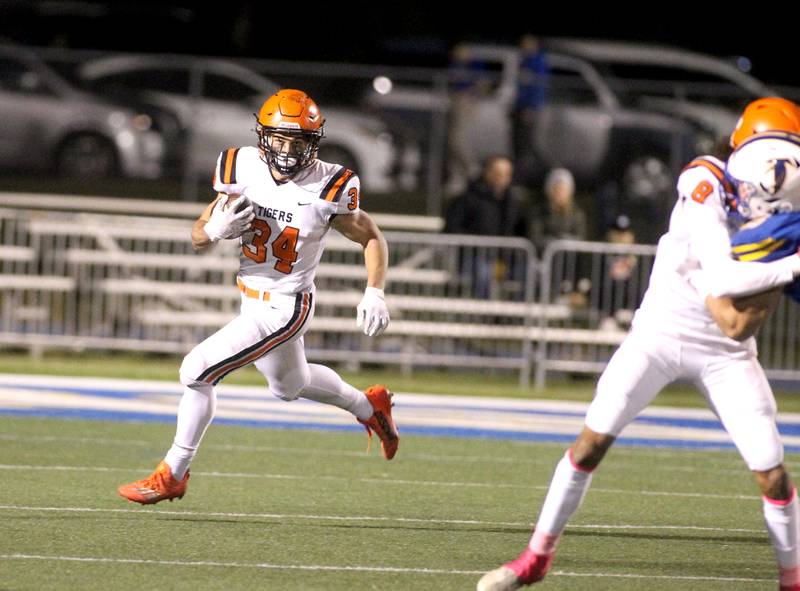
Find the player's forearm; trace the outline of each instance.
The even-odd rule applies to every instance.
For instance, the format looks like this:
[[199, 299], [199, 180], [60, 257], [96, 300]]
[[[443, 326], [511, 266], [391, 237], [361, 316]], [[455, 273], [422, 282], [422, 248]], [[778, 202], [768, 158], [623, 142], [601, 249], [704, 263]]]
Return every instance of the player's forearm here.
[[205, 226], [213, 212], [213, 209], [222, 194], [218, 194], [216, 198], [210, 203], [206, 207], [198, 219], [193, 224], [191, 232], [191, 238], [193, 249], [197, 252], [202, 252], [208, 249], [214, 243], [205, 231]]
[[765, 292], [750, 296], [733, 299], [728, 297], [716, 298], [710, 295], [706, 297], [705, 303], [717, 325], [726, 336], [735, 340], [742, 341], [754, 335], [776, 306], [780, 298], [781, 292], [779, 287]]
[[367, 271], [367, 286], [379, 289], [384, 289], [388, 265], [388, 245], [382, 233], [378, 232], [377, 235], [370, 239], [365, 245], [364, 250], [365, 263]]
[[212, 246], [213, 242], [206, 233], [204, 229], [207, 220], [201, 218], [196, 221], [192, 227], [191, 236], [192, 245], [195, 252], [203, 252]]
[[742, 341], [755, 334], [763, 318], [759, 318], [755, 315], [747, 315], [739, 314], [733, 306], [733, 299], [728, 297], [720, 298], [716, 298], [710, 295], [706, 299], [706, 305], [718, 327], [726, 336], [735, 340]]

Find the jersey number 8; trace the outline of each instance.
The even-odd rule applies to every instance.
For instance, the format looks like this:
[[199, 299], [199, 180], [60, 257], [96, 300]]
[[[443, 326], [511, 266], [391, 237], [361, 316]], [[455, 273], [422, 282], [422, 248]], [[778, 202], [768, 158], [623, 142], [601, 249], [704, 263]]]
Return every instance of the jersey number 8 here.
[[708, 181], [702, 180], [697, 186], [692, 193], [691, 198], [695, 201], [702, 204], [712, 193], [714, 189], [712, 185]]

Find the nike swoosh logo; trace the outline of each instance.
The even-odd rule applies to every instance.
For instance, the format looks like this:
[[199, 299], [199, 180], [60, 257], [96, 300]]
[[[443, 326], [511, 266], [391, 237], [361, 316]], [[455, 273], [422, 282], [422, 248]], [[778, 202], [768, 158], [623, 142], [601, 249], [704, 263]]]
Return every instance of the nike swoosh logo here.
[[140, 487], [135, 490], [141, 494], [148, 497], [153, 496], [159, 494], [158, 491], [148, 488], [142, 488]]
[[303, 206], [310, 205], [310, 203], [309, 202], [305, 203], [298, 202], [297, 205], [299, 206]]

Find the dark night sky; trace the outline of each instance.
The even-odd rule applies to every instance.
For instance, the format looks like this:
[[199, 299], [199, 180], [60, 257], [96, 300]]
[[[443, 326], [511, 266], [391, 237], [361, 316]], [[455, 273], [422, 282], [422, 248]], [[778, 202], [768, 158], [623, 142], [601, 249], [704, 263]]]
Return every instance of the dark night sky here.
[[[328, 8], [311, 11], [320, 20], [308, 19], [305, 33], [280, 26], [274, 5], [264, 1], [237, 0], [239, 5], [252, 13], [252, 51], [270, 57], [290, 58], [301, 53], [308, 59], [336, 59], [372, 63], [402, 63], [408, 65], [445, 65], [447, 48], [460, 40], [515, 43], [522, 34], [529, 32], [543, 36], [571, 36], [652, 42], [702, 51], [721, 57], [745, 55], [754, 63], [753, 74], [768, 83], [800, 85], [800, 72], [787, 57], [797, 54], [796, 45], [789, 35], [771, 32], [778, 28], [754, 17], [754, 23], [736, 19], [736, 15], [715, 9], [692, 6], [690, 11], [657, 3], [640, 4], [637, 11], [620, 16], [620, 8], [606, 2], [596, 8], [587, 8], [584, 4], [566, 3], [562, 9], [553, 3], [546, 12], [543, 3], [527, 2], [490, 2], [478, 0], [468, 8], [458, 8], [467, 4], [423, 2], [364, 2], [348, 3], [341, 9]], [[723, 20], [728, 14], [733, 18], [733, 25], [726, 25]]]
[[[467, 9], [453, 3], [413, 2], [361, 2], [316, 4], [302, 1], [234, 0], [201, 6], [199, 2], [142, 0], [138, 2], [102, 2], [98, 0], [0, 0], [0, 37], [35, 44], [50, 44], [56, 39], [70, 47], [140, 51], [162, 51], [271, 58], [419, 66], [445, 66], [448, 48], [459, 40], [514, 43], [525, 31], [543, 36], [568, 36], [656, 42], [710, 53], [722, 57], [745, 55], [753, 61], [753, 74], [770, 84], [800, 85], [800, 72], [787, 57], [796, 55], [788, 34], [757, 34], [766, 28], [763, 19], [726, 25], [720, 20], [721, 12], [691, 7], [691, 14], [684, 9], [656, 4], [641, 5], [636, 12], [619, 16], [619, 8], [606, 5], [590, 8], [572, 3], [546, 12], [537, 3], [500, 3], [480, 2]], [[87, 14], [104, 12], [113, 16], [88, 19]]]

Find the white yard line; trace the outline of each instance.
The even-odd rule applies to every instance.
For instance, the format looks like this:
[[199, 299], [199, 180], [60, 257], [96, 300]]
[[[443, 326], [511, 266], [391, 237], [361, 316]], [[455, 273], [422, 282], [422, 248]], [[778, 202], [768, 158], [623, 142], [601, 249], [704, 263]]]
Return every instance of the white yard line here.
[[[251, 453], [270, 453], [300, 455], [316, 455], [365, 459], [372, 459], [371, 455], [364, 451], [353, 451], [313, 448], [304, 448], [280, 446], [264, 446], [204, 443], [203, 449], [213, 449]], [[436, 462], [459, 463], [476, 463], [523, 465], [532, 465], [554, 467], [557, 460], [530, 458], [518, 458], [483, 456], [445, 455], [418, 453], [403, 453], [403, 459]], [[69, 443], [83, 443], [89, 445], [112, 445], [146, 447], [157, 447], [158, 443], [141, 440], [63, 436], [31, 436], [11, 434], [0, 434], [0, 441]], [[724, 453], [731, 454], [731, 468], [723, 468], [713, 465], [700, 467], [690, 466], [666, 466], [661, 463], [654, 464], [656, 470], [673, 472], [713, 474], [744, 474], [748, 471], [734, 450], [702, 450], [712, 453]], [[653, 448], [647, 452], [662, 457], [675, 457], [685, 461], [687, 455]], [[567, 443], [541, 442], [526, 442], [526, 444], [546, 445], [566, 449]], [[631, 450], [623, 447], [615, 447], [612, 455], [622, 455]], [[628, 470], [628, 468], [616, 467], [608, 461], [603, 470]], [[798, 467], [800, 463], [785, 462], [788, 467]], [[642, 450], [632, 450], [639, 454]]]
[[[0, 511], [21, 511], [67, 513], [96, 513], [164, 515], [171, 515], [203, 517], [237, 518], [292, 519], [349, 522], [356, 521], [390, 522], [405, 523], [435, 523], [457, 525], [532, 527], [533, 523], [521, 522], [504, 522], [473, 520], [465, 520], [376, 516], [351, 516], [304, 514], [257, 513], [235, 512], [213, 512], [179, 511], [141, 508], [131, 509], [98, 508], [86, 507], [55, 507], [12, 505], [0, 505]], [[567, 526], [570, 529], [599, 530], [665, 530], [733, 533], [765, 534], [764, 530], [676, 525], [581, 524]]]
[[[103, 557], [50, 556], [44, 555], [9, 554], [0, 556], [0, 560], [22, 560], [61, 561], [93, 563], [169, 566], [244, 568], [279, 570], [294, 570], [323, 572], [328, 571], [397, 573], [402, 574], [458, 575], [478, 576], [484, 574], [482, 570], [435, 569], [404, 567], [345, 565], [316, 565], [251, 563], [208, 561], [192, 561], [158, 560]], [[772, 579], [728, 577], [651, 575], [620, 573], [582, 573], [555, 571], [550, 576], [586, 577], [599, 578], [617, 578], [653, 580], [714, 581], [725, 582], [774, 583]]]
[[99, 563], [135, 564], [165, 566], [190, 566], [194, 567], [203, 566], [217, 567], [250, 568], [281, 570], [330, 571], [380, 572], [395, 573], [458, 575], [481, 575], [482, 571], [474, 571], [395, 567], [384, 567], [333, 565], [287, 565], [263, 563], [245, 563], [233, 562], [158, 560], [100, 557], [47, 556], [43, 555], [11, 554], [9, 555], [0, 555], [0, 559], [9, 560], [28, 560], [65, 561]]
[[[289, 474], [209, 472], [193, 471], [194, 476], [226, 478], [268, 479], [275, 480], [304, 480], [344, 482], [356, 482], [387, 485], [438, 486], [446, 487], [501, 488], [508, 488], [528, 490], [547, 490], [549, 486], [499, 483], [415, 480], [380, 478], [354, 478], [330, 476], [301, 476]], [[759, 496], [745, 495], [660, 491], [591, 488], [593, 493], [676, 497], [758, 501]], [[123, 472], [133, 475], [138, 472], [147, 473], [149, 469], [140, 467], [136, 469], [92, 466], [34, 465], [18, 465], [0, 464], [0, 470], [27, 470], [93, 472]]]

